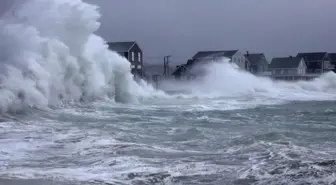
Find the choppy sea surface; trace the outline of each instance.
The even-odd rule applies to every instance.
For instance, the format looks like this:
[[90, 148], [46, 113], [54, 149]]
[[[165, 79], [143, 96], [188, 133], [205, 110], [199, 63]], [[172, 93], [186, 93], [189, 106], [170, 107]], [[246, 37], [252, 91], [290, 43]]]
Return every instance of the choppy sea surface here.
[[77, 0], [13, 0], [14, 6], [0, 19], [0, 185], [176, 185], [200, 185], [295, 184], [336, 184], [335, 174], [336, 170], [336, 128], [336, 73], [330, 72], [310, 81], [280, 82], [265, 77], [255, 76], [245, 70], [240, 69], [226, 58], [198, 69], [204, 75], [193, 81], [184, 82], [169, 80], [159, 85], [162, 90], [158, 90], [141, 80], [134, 81], [129, 61], [108, 48], [105, 40], [95, 33], [101, 25], [99, 7]]
[[212, 108], [210, 100], [202, 106], [196, 106], [187, 101], [181, 101], [177, 104], [165, 105], [161, 102], [136, 105], [118, 105], [102, 102], [73, 105], [56, 110], [44, 111], [33, 110], [14, 116], [2, 116], [0, 126], [0, 184], [47, 184], [144, 184], [331, 184], [335, 184], [336, 160], [336, 110], [334, 101], [287, 102], [283, 104], [254, 106], [249, 108], [228, 110]]

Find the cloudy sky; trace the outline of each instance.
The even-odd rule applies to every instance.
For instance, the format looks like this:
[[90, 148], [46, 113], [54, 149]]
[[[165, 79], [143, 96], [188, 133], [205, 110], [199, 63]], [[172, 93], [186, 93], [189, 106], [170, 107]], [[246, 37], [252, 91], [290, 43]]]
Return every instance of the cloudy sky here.
[[86, 0], [89, 2], [99, 5], [102, 16], [101, 20], [102, 24], [99, 34], [109, 41], [136, 40], [143, 49], [147, 57], [147, 61], [154, 62], [161, 59], [165, 55], [172, 55], [175, 62], [182, 62], [193, 55], [197, 50], [226, 50], [235, 49], [248, 50], [252, 52], [263, 52], [269, 57], [294, 55], [298, 52], [323, 51], [336, 52], [336, 4], [336, 0]]
[[[101, 14], [101, 27], [97, 33], [109, 41], [121, 41], [136, 40], [143, 50], [147, 62], [162, 62], [164, 55], [172, 55], [173, 62], [182, 63], [199, 50], [224, 50], [239, 49], [252, 52], [263, 52], [269, 57], [294, 55], [298, 52], [323, 51], [336, 52], [336, 4], [336, 0], [84, 0], [90, 3], [99, 5]], [[4, 9], [11, 0], [0, 0], [0, 10]]]

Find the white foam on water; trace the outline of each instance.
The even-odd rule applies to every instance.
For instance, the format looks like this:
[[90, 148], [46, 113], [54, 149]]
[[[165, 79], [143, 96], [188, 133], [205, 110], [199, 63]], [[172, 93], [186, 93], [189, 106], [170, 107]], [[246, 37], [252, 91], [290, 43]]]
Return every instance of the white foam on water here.
[[[138, 83], [133, 80], [129, 62], [115, 52], [109, 51], [103, 39], [94, 33], [98, 29], [100, 24], [98, 20], [100, 16], [96, 6], [90, 5], [79, 0], [31, 0], [16, 9], [14, 17], [7, 17], [0, 22], [0, 112], [21, 110], [27, 107], [45, 108], [59, 105], [65, 102], [84, 100], [109, 100], [100, 104], [108, 107], [123, 108], [128, 108], [125, 117], [137, 116], [141, 118], [141, 115], [132, 114], [132, 110], [139, 111], [162, 111], [177, 110], [190, 111], [227, 110], [242, 108], [252, 108], [258, 105], [275, 104], [296, 100], [336, 100], [336, 75], [330, 72], [310, 82], [276, 82], [264, 77], [257, 77], [247, 72], [242, 71], [225, 60], [219, 64], [212, 64], [205, 68], [206, 75], [197, 81], [185, 83], [181, 82], [173, 82], [165, 84], [169, 89], [190, 92], [190, 94], [167, 95], [142, 81]], [[42, 167], [37, 169], [18, 167], [1, 170], [0, 175], [25, 178], [46, 177], [55, 177], [79, 180], [110, 180], [123, 178], [124, 174], [140, 172], [155, 173], [162, 171], [168, 171], [172, 176], [214, 174], [226, 170], [221, 166], [202, 163], [182, 164], [173, 163], [164, 168], [149, 166], [144, 159], [126, 156], [116, 158], [118, 165], [114, 167], [109, 166], [108, 161], [103, 164], [62, 168], [55, 168], [49, 171]], [[40, 123], [35, 123], [37, 128], [33, 128], [28, 122], [19, 135], [12, 134], [13, 140], [2, 140], [1, 145], [5, 154], [0, 155], [1, 159], [10, 160], [15, 164], [33, 150], [52, 144], [53, 140], [76, 139], [80, 136], [80, 130], [67, 130], [63, 133], [53, 134], [46, 132], [46, 128], [52, 130], [52, 125], [65, 126], [66, 123]], [[95, 142], [83, 135], [84, 141], [74, 144], [69, 144], [66, 153], [83, 151], [91, 146], [111, 145], [116, 142], [110, 134], [109, 137]], [[74, 106], [67, 109], [61, 110], [74, 116], [91, 117], [99, 119], [106, 118], [105, 112], [83, 113], [76, 111]], [[27, 132], [38, 137], [45, 137], [40, 141], [30, 142], [24, 138]], [[141, 102], [141, 105], [114, 105], [114, 100], [120, 102]], [[12, 123], [8, 129], [15, 133], [16, 123]], [[158, 98], [155, 102], [147, 102], [143, 100]], [[123, 116], [122, 113], [114, 115], [109, 111], [110, 116]], [[101, 149], [101, 153], [110, 151]], [[9, 125], [7, 121], [2, 128]], [[18, 145], [15, 149], [10, 146]]]
[[109, 98], [121, 102], [136, 102], [142, 98], [156, 96], [164, 96], [163, 92], [158, 91], [144, 82], [136, 83], [130, 72], [130, 63], [115, 52], [109, 51], [105, 41], [94, 33], [100, 26], [98, 20], [100, 16], [96, 6], [85, 3], [80, 0], [31, 0], [16, 9], [14, 17], [7, 17], [0, 21], [0, 64], [1, 68], [0, 79], [0, 110], [3, 112], [20, 109], [27, 107], [45, 108], [51, 105], [58, 105], [66, 101], [91, 100]]
[[[258, 77], [238, 69], [236, 65], [230, 64], [224, 58], [222, 63], [209, 65], [205, 69], [206, 73], [205, 77], [193, 82], [184, 83], [176, 82], [164, 83], [165, 89], [190, 92], [190, 94], [181, 93], [176, 95], [168, 96], [163, 92], [155, 89], [143, 81], [137, 83], [133, 79], [129, 62], [115, 52], [110, 51], [102, 38], [95, 34], [100, 25], [99, 21], [100, 15], [97, 6], [91, 5], [78, 0], [29, 0], [15, 8], [15, 14], [6, 17], [0, 21], [0, 37], [2, 41], [0, 45], [0, 108], [1, 112], [21, 110], [27, 107], [44, 108], [61, 104], [65, 102], [84, 100], [110, 99], [120, 102], [131, 102], [136, 103], [140, 101], [156, 98], [163, 99], [162, 104], [169, 104], [176, 100], [183, 103], [180, 99], [190, 99], [211, 101], [215, 108], [222, 107], [223, 110], [242, 108], [250, 108], [257, 105], [270, 104], [276, 104], [288, 101], [299, 100], [335, 100], [336, 77], [335, 73], [329, 73], [309, 82], [276, 82], [264, 77]], [[224, 99], [234, 99], [223, 104]], [[194, 106], [189, 109], [194, 111]]]
[[241, 70], [234, 64], [229, 62], [229, 60], [224, 58], [221, 62], [197, 66], [204, 70], [204, 76], [192, 81], [170, 81], [162, 84], [164, 90], [169, 90], [190, 92], [190, 97], [214, 99], [234, 99], [240, 102], [250, 102], [254, 101], [256, 104], [279, 103], [286, 101], [298, 101], [321, 100], [336, 100], [336, 74], [332, 72], [326, 73], [315, 79], [310, 81], [294, 81], [290, 82], [280, 81], [274, 81], [267, 77], [262, 77], [256, 76], [246, 71]]

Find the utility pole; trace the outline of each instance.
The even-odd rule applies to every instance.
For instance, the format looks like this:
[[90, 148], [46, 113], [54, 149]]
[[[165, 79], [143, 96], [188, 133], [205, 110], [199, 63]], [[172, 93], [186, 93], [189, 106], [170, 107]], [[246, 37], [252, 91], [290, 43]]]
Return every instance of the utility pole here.
[[169, 58], [172, 56], [170, 55], [166, 56], [164, 56], [164, 79], [167, 80], [167, 76], [169, 73], [169, 61], [170, 63]]

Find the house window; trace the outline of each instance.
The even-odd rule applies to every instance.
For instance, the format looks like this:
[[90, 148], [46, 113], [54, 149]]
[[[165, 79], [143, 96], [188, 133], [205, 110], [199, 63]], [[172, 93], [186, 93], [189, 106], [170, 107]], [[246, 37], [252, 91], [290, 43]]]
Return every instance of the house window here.
[[138, 65], [137, 68], [140, 69], [141, 69], [141, 65]]
[[138, 61], [141, 62], [141, 54], [142, 53], [138, 52]]
[[131, 65], [132, 70], [134, 67], [135, 69], [135, 65]]
[[134, 61], [134, 52], [132, 52], [132, 59], [130, 60]]

